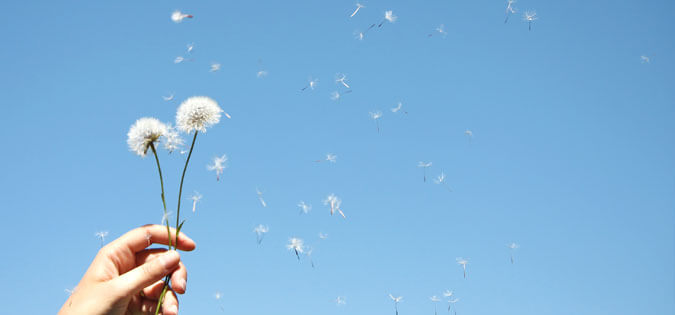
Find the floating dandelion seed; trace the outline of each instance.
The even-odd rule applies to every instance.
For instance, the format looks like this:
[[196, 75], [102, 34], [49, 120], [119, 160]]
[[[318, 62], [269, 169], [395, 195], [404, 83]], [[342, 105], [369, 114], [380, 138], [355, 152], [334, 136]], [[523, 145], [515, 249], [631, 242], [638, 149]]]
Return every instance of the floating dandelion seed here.
[[376, 124], [377, 132], [379, 133], [380, 130], [379, 125], [379, 120], [382, 116], [383, 115], [381, 111], [377, 111], [375, 112], [370, 112], [369, 114], [371, 118], [372, 119], [374, 120]]
[[[449, 313], [453, 305], [459, 301], [459, 299], [457, 298], [453, 299], [448, 300], [448, 313]], [[454, 314], [456, 315], [456, 308], [455, 306]]]
[[180, 23], [186, 18], [193, 18], [193, 15], [187, 14], [185, 14], [180, 11], [177, 10], [173, 12], [171, 16], [171, 20], [176, 23]]
[[327, 154], [326, 155], [326, 161], [333, 163], [336, 163], [337, 156], [333, 154], [329, 153]]
[[325, 233], [320, 232], [318, 235], [320, 239], [324, 240], [328, 238], [328, 234], [323, 234]]
[[395, 314], [398, 315], [398, 304], [403, 298], [402, 296], [396, 297], [391, 294], [389, 294], [389, 297], [394, 301], [395, 307]]
[[364, 32], [360, 32], [358, 31], [353, 34], [355, 34], [355, 38], [361, 41], [364, 39], [365, 35], [365, 33]]
[[641, 55], [640, 57], [641, 61], [641, 63], [650, 63], [650, 59], [649, 57], [645, 55]]
[[194, 43], [190, 43], [186, 45], [187, 49], [187, 53], [190, 54], [191, 54], [191, 53], [194, 48]]
[[[396, 107], [389, 109], [392, 111], [390, 112], [396, 113], [400, 111], [401, 111], [402, 107], [402, 102], [398, 102], [398, 103]], [[403, 112], [404, 114], [408, 114], [408, 112], [404, 110]]]
[[168, 129], [167, 125], [154, 118], [145, 117], [139, 119], [131, 126], [127, 136], [128, 136], [127, 143], [131, 151], [144, 158], [149, 148], [155, 144], [155, 143], [160, 141], [160, 137], [163, 137], [167, 135]]
[[336, 83], [340, 83], [344, 86], [349, 89], [351, 87], [345, 82], [346, 78], [346, 75], [342, 74], [338, 74], [338, 77], [336, 79]]
[[526, 11], [523, 16], [523, 19], [528, 22], [528, 30], [531, 31], [531, 27], [533, 22], [538, 19], [537, 15], [535, 11]]
[[174, 93], [172, 93], [168, 96], [162, 96], [163, 100], [166, 101], [172, 101], [174, 98]]
[[310, 260], [310, 264], [312, 268], [315, 268], [315, 264], [312, 258], [313, 248], [308, 246], [307, 248], [306, 255], [309, 260]]
[[263, 193], [257, 188], [256, 187], [256, 192], [259, 200], [261, 204], [263, 207], [267, 207], [267, 204], [263, 198]]
[[257, 72], [256, 75], [257, 78], [263, 78], [267, 76], [268, 74], [268, 72], [264, 70], [261, 70]]
[[514, 251], [519, 248], [519, 245], [513, 242], [507, 245], [507, 246], [510, 250], [510, 258], [511, 264], [514, 264]]
[[206, 132], [206, 128], [217, 124], [220, 120], [221, 114], [223, 111], [213, 99], [203, 96], [194, 96], [187, 99], [179, 106], [176, 117], [177, 128], [183, 132], [190, 133], [193, 131], [197, 131]]
[[203, 196], [199, 193], [195, 191], [191, 199], [193, 202], [193, 206], [192, 208], [193, 214], [196, 210], [196, 206], [199, 201], [201, 201], [201, 200]]
[[465, 130], [464, 134], [471, 140], [473, 137], [473, 133], [472, 131], [467, 129], [468, 130]]
[[430, 297], [430, 299], [434, 304], [434, 314], [437, 315], [437, 304], [442, 300], [439, 298], [435, 295], [434, 295]]
[[179, 56], [174, 59], [174, 63], [176, 64], [180, 63], [184, 61], [184, 57], [180, 56]]
[[221, 293], [217, 291], [217, 292], [214, 293], [214, 297], [218, 302], [220, 308], [223, 313], [225, 313], [225, 311], [221, 301], [222, 295]]
[[337, 101], [339, 98], [340, 100], [341, 94], [337, 91], [335, 91], [331, 93], [331, 100]]
[[221, 68], [221, 64], [219, 63], [214, 62], [212, 63], [211, 63], [209, 72], [215, 72], [220, 70]]
[[184, 143], [178, 132], [173, 126], [169, 125], [167, 125], [167, 131], [165, 135], [165, 140], [164, 145], [165, 149], [171, 153], [175, 150], [179, 149]]
[[464, 274], [464, 278], [466, 279], [466, 265], [468, 264], [468, 260], [464, 259], [460, 257], [461, 258], [457, 258], [456, 261], [458, 264], [462, 266]]
[[168, 211], [164, 213], [161, 220], [161, 225], [167, 224], [169, 223], [169, 219], [172, 214], [172, 212], [170, 211]]
[[308, 84], [300, 90], [303, 91], [304, 91], [308, 88], [314, 90], [314, 89], [318, 83], [319, 80], [318, 79], [314, 79], [310, 78]]
[[255, 231], [256, 235], [257, 244], [261, 244], [262, 240], [263, 240], [264, 236], [269, 230], [268, 226], [266, 226], [261, 224], [254, 228], [254, 233]]
[[443, 296], [447, 298], [451, 297], [453, 295], [453, 291], [447, 290], [446, 289], [443, 293]]
[[290, 238], [289, 240], [289, 244], [286, 245], [287, 249], [289, 250], [293, 250], [297, 256], [298, 260], [300, 260], [300, 256], [299, 255], [304, 252], [304, 249], [303, 240], [296, 238]]
[[377, 26], [380, 27], [387, 21], [391, 22], [389, 23], [394, 23], [397, 19], [398, 17], [394, 15], [393, 16], [393, 11], [389, 10], [390, 11], [385, 11], [385, 15], [384, 20]]
[[217, 181], [219, 181], [220, 176], [223, 172], [223, 170], [227, 167], [226, 163], [227, 163], [228, 158], [226, 154], [223, 154], [222, 156], [214, 158], [212, 164], [207, 165], [207, 169], [211, 171], [215, 171], [217, 176]]
[[365, 6], [359, 3], [356, 3], [356, 8], [350, 16], [350, 18], [354, 16], [358, 13], [360, 9], [365, 7]]
[[102, 247], [105, 240], [105, 237], [110, 233], [107, 231], [99, 231], [95, 233], [95, 236], [100, 239], [100, 247]]
[[504, 23], [507, 23], [509, 18], [511, 14], [515, 14], [516, 12], [515, 8], [513, 7], [513, 3], [517, 2], [514, 0], [507, 0], [506, 17]]
[[312, 207], [312, 206], [307, 204], [303, 201], [300, 201], [297, 206], [300, 208], [300, 214], [307, 214], [311, 211]]
[[426, 170], [427, 168], [432, 166], [432, 162], [427, 162], [419, 161], [418, 163], [418, 167], [423, 168], [423, 181], [426, 182]]
[[76, 286], [71, 289], [64, 289], [65, 292], [70, 296], [74, 293], [77, 287]]
[[341, 305], [345, 305], [346, 303], [346, 298], [344, 297], [338, 296], [335, 301], [338, 306]]
[[342, 217], [346, 219], [346, 217], [340, 207], [341, 205], [342, 200], [335, 195], [334, 194], [330, 194], [323, 202], [324, 205], [329, 205], [330, 207], [330, 214], [332, 215], [337, 211]]
[[[444, 37], [445, 37], [447, 36], [447, 32], [446, 32], [444, 24], [442, 24], [435, 28], [436, 33], [437, 32]], [[435, 34], [431, 33], [427, 36], [430, 37], [431, 37]]]
[[452, 192], [452, 190], [447, 184], [446, 179], [446, 175], [442, 171], [441, 174], [434, 179], [434, 182], [437, 184], [445, 186], [448, 191]]

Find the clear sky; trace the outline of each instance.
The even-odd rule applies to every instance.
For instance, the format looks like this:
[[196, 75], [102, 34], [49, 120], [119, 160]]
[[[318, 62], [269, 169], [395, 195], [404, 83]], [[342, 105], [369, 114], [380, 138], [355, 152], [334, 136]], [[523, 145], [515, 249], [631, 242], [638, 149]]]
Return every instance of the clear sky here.
[[[458, 314], [673, 314], [675, 310], [675, 90], [675, 3], [671, 1], [517, 1], [517, 13], [505, 24], [506, 1], [364, 1], [364, 7], [351, 19], [355, 1], [124, 1], [4, 1], [0, 28], [1, 144], [2, 233], [5, 239], [0, 268], [4, 277], [0, 297], [4, 314], [55, 314], [98, 250], [97, 230], [110, 231], [106, 242], [141, 224], [161, 222], [162, 209], [154, 160], [136, 156], [125, 146], [128, 127], [138, 118], [149, 115], [172, 123], [179, 102], [193, 95], [210, 95], [232, 116], [199, 137], [185, 186], [185, 232], [197, 242], [197, 251], [182, 255], [189, 269], [188, 294], [181, 298], [181, 314], [220, 313], [216, 291], [227, 314], [394, 314], [390, 293], [403, 297], [399, 314], [434, 314], [430, 296], [454, 289]], [[183, 156], [161, 152], [170, 210], [175, 208]], [[300, 262], [285, 247], [289, 237], [299, 237], [313, 247], [314, 269], [306, 256]], [[212, 158], [226, 153], [230, 160], [220, 182], [205, 168]], [[347, 220], [331, 215], [321, 201], [331, 192], [340, 197]], [[368, 32], [362, 41], [354, 35], [381, 20], [388, 9], [399, 19]], [[334, 81], [337, 73], [345, 73], [352, 92], [332, 101], [331, 92], [347, 90]], [[195, 16], [176, 25], [169, 17], [175, 8]], [[271, 229], [258, 247], [253, 229], [259, 223]], [[538, 14], [530, 32], [521, 14], [530, 8]], [[192, 214], [189, 198], [195, 190], [205, 196]], [[452, 192], [431, 181], [443, 171]], [[297, 203], [302, 200], [313, 206], [308, 215], [300, 215]], [[337, 163], [313, 162], [329, 153], [337, 154]], [[467, 280], [455, 259], [468, 258]], [[319, 79], [317, 87], [300, 92], [310, 77]], [[418, 161], [431, 162], [425, 183]], [[382, 110], [378, 132], [369, 112]], [[508, 243], [519, 243], [511, 265]], [[262, 192], [268, 207], [259, 204], [256, 188]], [[221, 71], [209, 72], [212, 62], [221, 63]], [[442, 23], [448, 35], [433, 32]], [[338, 295], [346, 299], [346, 305], [335, 305]], [[188, 43], [195, 43], [191, 55], [185, 55]], [[186, 56], [184, 63], [173, 63], [176, 56]], [[389, 110], [402, 102], [398, 114]], [[174, 92], [172, 102], [161, 99]]]

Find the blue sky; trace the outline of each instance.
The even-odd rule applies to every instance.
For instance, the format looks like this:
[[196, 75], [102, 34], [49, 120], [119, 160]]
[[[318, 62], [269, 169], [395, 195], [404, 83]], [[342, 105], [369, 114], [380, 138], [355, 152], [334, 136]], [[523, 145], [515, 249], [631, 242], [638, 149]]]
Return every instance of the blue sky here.
[[[233, 117], [199, 136], [186, 181], [184, 203], [195, 190], [205, 196], [194, 214], [188, 211], [184, 230], [199, 244], [196, 251], [182, 256], [189, 269], [188, 294], [181, 298], [181, 314], [201, 314], [220, 311], [213, 294], [221, 291], [223, 308], [230, 314], [393, 314], [393, 304], [386, 294], [403, 295], [399, 314], [433, 314], [431, 296], [450, 288], [458, 296], [457, 314], [636, 314], [672, 314], [675, 310], [675, 150], [674, 3], [667, 1], [521, 1], [515, 4], [519, 12], [504, 25], [505, 1], [364, 1], [365, 7], [351, 19], [354, 1], [133, 1], [101, 2], [7, 1], [1, 25], [0, 78], [3, 94], [0, 133], [3, 173], [0, 177], [6, 244], [0, 266], [8, 283], [0, 289], [0, 301], [6, 314], [56, 312], [100, 248], [94, 232], [107, 229], [110, 240], [137, 226], [160, 221], [162, 211], [153, 159], [141, 159], [127, 150], [126, 133], [134, 120], [147, 115], [172, 123], [179, 102], [193, 95], [210, 95]], [[170, 208], [174, 208], [183, 157], [161, 153]], [[305, 258], [300, 262], [284, 247], [289, 237], [299, 237], [314, 247], [314, 269]], [[321, 201], [331, 192], [342, 198], [347, 220], [331, 215]], [[205, 168], [210, 159], [226, 153], [231, 160], [220, 181]], [[392, 10], [399, 20], [370, 31], [361, 42], [354, 34], [381, 20], [385, 10]], [[353, 91], [334, 102], [329, 94], [341, 88], [333, 81], [337, 73], [345, 73]], [[259, 247], [252, 231], [257, 224], [268, 224], [271, 230]], [[529, 8], [540, 16], [529, 32], [520, 15]], [[175, 8], [196, 16], [177, 25], [169, 18]], [[429, 180], [443, 172], [447, 175], [452, 193]], [[193, 61], [173, 63], [194, 42]], [[468, 279], [463, 279], [456, 257], [468, 258]], [[433, 161], [425, 184], [418, 161]], [[298, 215], [300, 199], [314, 206], [309, 215]], [[382, 110], [379, 134], [368, 112]], [[337, 163], [313, 163], [330, 152], [338, 156]], [[310, 77], [319, 79], [316, 89], [299, 92]], [[511, 265], [507, 243], [521, 244]], [[443, 23], [448, 36], [426, 36]], [[262, 191], [269, 207], [260, 206], [255, 189]], [[219, 72], [208, 72], [212, 61], [223, 65]], [[390, 112], [401, 101], [407, 114]], [[168, 102], [160, 97], [173, 92], [176, 100]], [[337, 296], [346, 297], [346, 305], [336, 306]], [[260, 69], [270, 73], [266, 78], [255, 77]]]

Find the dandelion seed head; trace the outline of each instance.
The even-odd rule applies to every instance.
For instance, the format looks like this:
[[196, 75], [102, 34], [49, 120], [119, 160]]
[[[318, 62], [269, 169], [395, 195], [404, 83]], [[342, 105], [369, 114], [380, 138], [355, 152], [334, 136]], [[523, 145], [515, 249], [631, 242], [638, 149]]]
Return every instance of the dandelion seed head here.
[[523, 18], [526, 21], [531, 22], [537, 19], [538, 19], [536, 11], [529, 11], [529, 10], [524, 13]]
[[131, 126], [127, 136], [128, 136], [127, 143], [131, 151], [143, 157], [146, 155], [150, 145], [158, 142], [161, 137], [167, 134], [168, 128], [165, 124], [154, 118], [145, 117], [138, 120]]
[[302, 239], [296, 238], [290, 238], [289, 240], [289, 244], [285, 245], [288, 250], [293, 250], [297, 252], [298, 253], [303, 253], [304, 251], [304, 243]]
[[194, 96], [187, 99], [179, 106], [176, 117], [176, 124], [178, 129], [184, 132], [189, 133], [193, 131], [197, 131], [206, 132], [206, 128], [216, 124], [220, 121], [222, 110], [218, 105], [216, 101], [208, 97], [202, 96]]
[[397, 20], [398, 17], [394, 15], [393, 16], [393, 11], [389, 10], [387, 11], [385, 11], [385, 19], [390, 22], [393, 23]]
[[182, 13], [181, 11], [177, 10], [173, 12], [171, 16], [171, 20], [176, 23], [180, 23], [186, 18], [192, 18], [192, 15]]

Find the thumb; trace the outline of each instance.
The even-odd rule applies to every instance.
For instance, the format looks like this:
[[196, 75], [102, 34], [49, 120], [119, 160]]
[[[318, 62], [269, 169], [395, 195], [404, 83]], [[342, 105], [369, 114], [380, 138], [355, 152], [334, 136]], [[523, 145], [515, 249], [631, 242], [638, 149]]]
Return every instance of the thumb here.
[[165, 276], [173, 271], [179, 266], [180, 256], [175, 250], [170, 250], [154, 259], [149, 261], [123, 274], [113, 281], [116, 283], [113, 285], [121, 290], [120, 294], [127, 295], [135, 294], [143, 289], [160, 280]]

